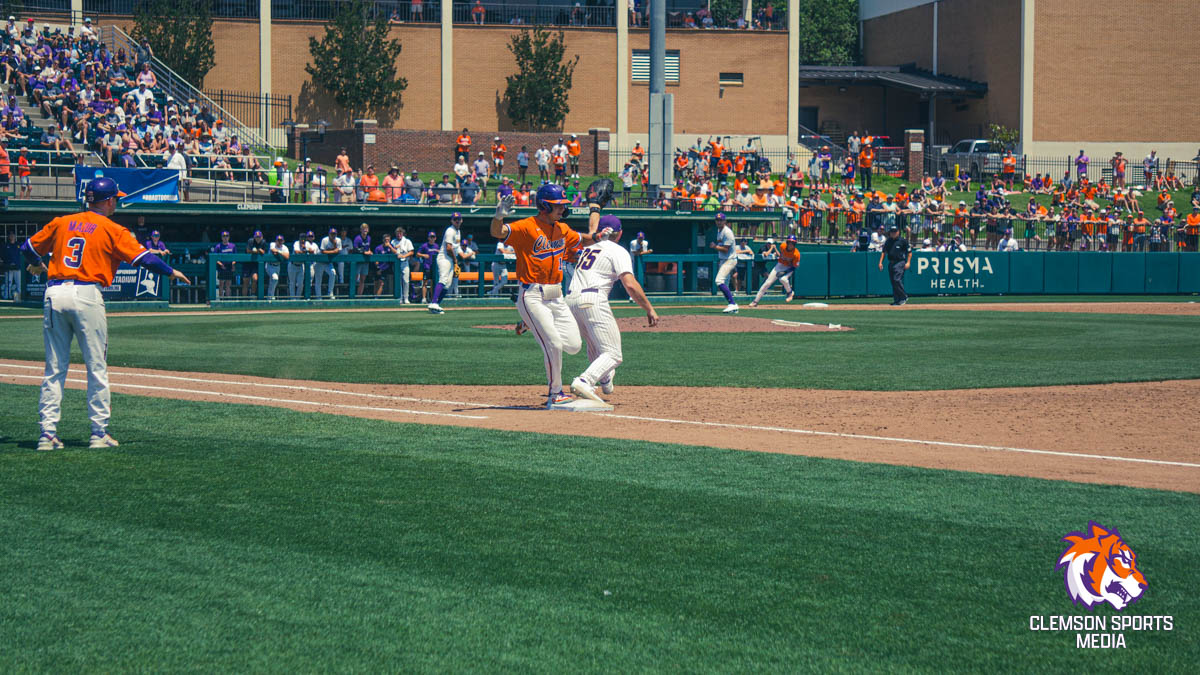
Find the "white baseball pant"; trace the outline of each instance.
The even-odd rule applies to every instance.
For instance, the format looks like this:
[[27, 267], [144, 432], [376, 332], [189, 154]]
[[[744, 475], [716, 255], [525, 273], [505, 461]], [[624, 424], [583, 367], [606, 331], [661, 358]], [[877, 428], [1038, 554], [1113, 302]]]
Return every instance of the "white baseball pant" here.
[[454, 280], [453, 274], [454, 262], [448, 257], [439, 253], [436, 259], [437, 263], [438, 283], [440, 283], [449, 290]]
[[0, 287], [5, 292], [1, 294], [4, 299], [10, 299], [14, 300], [18, 299], [20, 287], [21, 269], [11, 269], [4, 272], [4, 283]]
[[328, 296], [332, 297], [334, 294], [334, 288], [337, 277], [337, 274], [332, 263], [318, 262], [313, 264], [313, 297], [320, 297], [322, 295], [320, 291], [323, 278], [328, 277]]
[[488, 291], [488, 295], [499, 295], [508, 281], [508, 273], [507, 266], [501, 262], [492, 262], [491, 267], [494, 280], [493, 287]]
[[721, 262], [715, 280], [715, 285], [725, 284], [736, 269], [738, 262], [736, 256], [731, 256]]
[[43, 433], [54, 435], [60, 418], [63, 389], [68, 372], [72, 337], [78, 341], [87, 371], [87, 396], [92, 435], [103, 435], [106, 431], [110, 416], [110, 395], [106, 364], [107, 325], [104, 303], [99, 285], [63, 282], [46, 288], [44, 300], [44, 317], [43, 328], [46, 358], [39, 404], [40, 422]]
[[268, 280], [268, 288], [265, 296], [270, 299], [274, 299], [279, 280], [280, 265], [277, 263], [265, 263], [265, 270]]
[[611, 380], [614, 371], [622, 362], [621, 335], [610, 306], [608, 300], [598, 294], [582, 294], [567, 295], [566, 302], [580, 330], [586, 339], [589, 365], [580, 377], [592, 385]]
[[563, 351], [569, 354], [578, 353], [582, 345], [578, 324], [562, 298], [561, 284], [526, 284], [522, 283], [516, 307], [522, 319], [533, 332], [543, 351], [550, 395], [562, 391], [562, 379], [561, 372]]
[[779, 280], [788, 296], [792, 293], [791, 278], [796, 268], [779, 263], [777, 263], [768, 275], [767, 279], [763, 283], [757, 293], [754, 302], [758, 303], [775, 282]]
[[[305, 264], [289, 263], [288, 270], [288, 279], [289, 295], [293, 298], [301, 298], [303, 295], [303, 291]], [[312, 274], [312, 267], [310, 263], [309, 268], [309, 273]]]
[[410, 281], [410, 270], [409, 259], [398, 260], [396, 264], [395, 283], [399, 285], [401, 302], [405, 304], [409, 303]]

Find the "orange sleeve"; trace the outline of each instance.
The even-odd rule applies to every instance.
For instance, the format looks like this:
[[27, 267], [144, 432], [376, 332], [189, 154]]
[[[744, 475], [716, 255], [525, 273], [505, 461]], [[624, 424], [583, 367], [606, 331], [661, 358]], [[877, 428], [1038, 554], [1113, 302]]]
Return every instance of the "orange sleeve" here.
[[31, 247], [40, 255], [45, 256], [53, 249], [53, 244], [57, 230], [62, 221], [61, 217], [52, 220], [29, 239]]
[[566, 225], [565, 223], [560, 223], [560, 227], [564, 228], [564, 240], [565, 248], [569, 250], [580, 246], [582, 238], [580, 234]]
[[532, 248], [532, 243], [529, 230], [523, 226], [525, 221], [521, 220], [509, 225], [509, 236], [503, 241], [506, 245], [528, 251]]

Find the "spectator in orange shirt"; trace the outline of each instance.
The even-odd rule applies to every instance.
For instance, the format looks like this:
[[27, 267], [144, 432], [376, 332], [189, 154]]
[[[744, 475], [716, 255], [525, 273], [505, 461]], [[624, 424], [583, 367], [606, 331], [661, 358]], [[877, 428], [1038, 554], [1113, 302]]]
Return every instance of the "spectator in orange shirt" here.
[[635, 145], [631, 153], [633, 160], [639, 164], [639, 168], [644, 166], [644, 158], [645, 152], [639, 142], [635, 142]]
[[1015, 182], [1016, 172], [1016, 159], [1012, 154], [1011, 150], [1007, 150], [1002, 160], [1002, 166], [1001, 175], [1007, 191], [1012, 191]]
[[463, 128], [462, 132], [457, 138], [455, 151], [452, 159], [456, 161], [461, 156], [469, 158], [470, 154], [471, 138], [467, 128]]
[[479, 25], [483, 25], [485, 20], [486, 9], [482, 4], [481, 0], [475, 0], [475, 3], [471, 10], [471, 14], [474, 24]]
[[1184, 242], [1187, 251], [1196, 252], [1200, 243], [1200, 206], [1192, 206], [1192, 212], [1186, 217], [1186, 223], [1184, 227], [1185, 238]]
[[24, 199], [31, 198], [32, 189], [31, 184], [31, 167], [37, 163], [28, 159], [28, 152], [26, 148], [21, 148], [18, 160], [18, 178], [20, 186], [19, 194], [19, 198]]
[[403, 179], [400, 175], [398, 166], [392, 165], [382, 182], [383, 191], [388, 202], [394, 202], [399, 200], [403, 191], [404, 183]]
[[498, 176], [502, 176], [505, 160], [505, 156], [507, 151], [507, 147], [498, 135], [494, 140], [491, 151], [492, 160], [494, 171], [494, 175]]
[[858, 168], [861, 188], [865, 191], [872, 189], [872, 168], [874, 157], [874, 151], [871, 145], [864, 143], [858, 158]]
[[569, 170], [572, 178], [579, 178], [579, 164], [581, 152], [581, 145], [577, 138], [577, 134], [572, 134], [570, 140], [566, 143], [569, 165]]

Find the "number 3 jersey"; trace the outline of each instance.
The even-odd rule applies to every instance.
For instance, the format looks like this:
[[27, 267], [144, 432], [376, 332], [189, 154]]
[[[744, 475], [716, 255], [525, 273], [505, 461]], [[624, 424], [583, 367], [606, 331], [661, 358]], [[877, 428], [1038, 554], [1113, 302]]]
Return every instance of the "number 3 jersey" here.
[[53, 254], [47, 265], [49, 278], [94, 283], [105, 287], [110, 286], [117, 269], [122, 262], [133, 264], [147, 252], [128, 229], [98, 213], [87, 211], [56, 218], [31, 237], [28, 243], [40, 255]]
[[633, 273], [631, 256], [624, 248], [614, 242], [605, 240], [586, 247], [580, 250], [575, 272], [569, 291], [570, 294], [578, 294], [586, 292], [596, 292], [606, 299], [614, 284], [623, 273]]

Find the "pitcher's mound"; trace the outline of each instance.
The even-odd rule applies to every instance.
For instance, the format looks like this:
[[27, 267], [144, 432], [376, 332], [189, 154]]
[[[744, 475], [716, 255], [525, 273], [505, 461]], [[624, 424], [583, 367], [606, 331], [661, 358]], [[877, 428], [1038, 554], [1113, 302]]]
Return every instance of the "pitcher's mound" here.
[[[812, 323], [721, 314], [722, 315], [671, 315], [661, 316], [657, 327], [649, 328], [645, 316], [617, 318], [617, 324], [622, 332], [668, 332], [689, 333], [702, 332], [725, 333], [776, 332], [846, 332], [854, 329], [836, 324]], [[475, 328], [512, 330], [513, 324], [507, 325], [480, 325]]]

